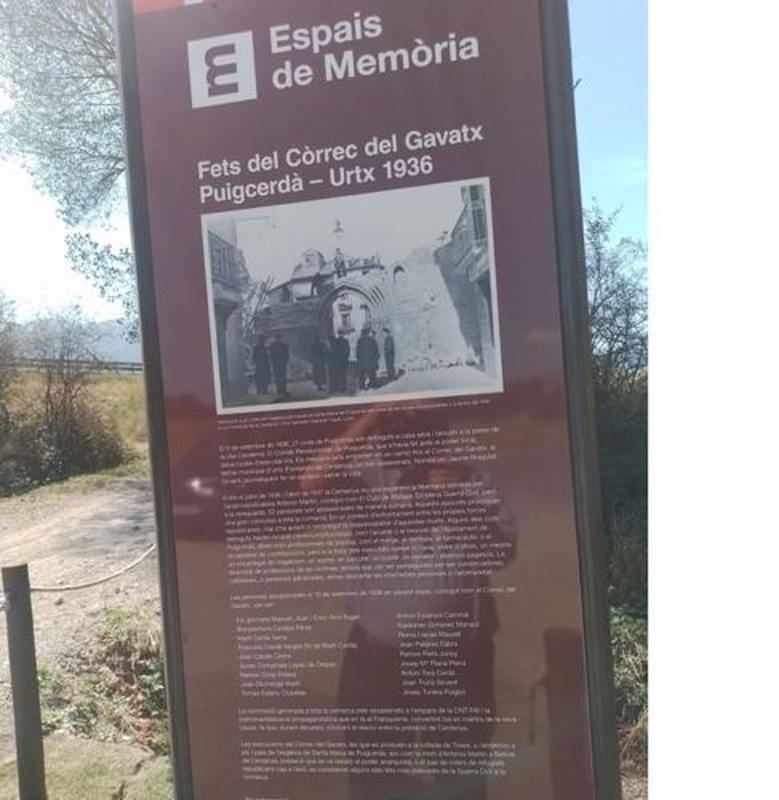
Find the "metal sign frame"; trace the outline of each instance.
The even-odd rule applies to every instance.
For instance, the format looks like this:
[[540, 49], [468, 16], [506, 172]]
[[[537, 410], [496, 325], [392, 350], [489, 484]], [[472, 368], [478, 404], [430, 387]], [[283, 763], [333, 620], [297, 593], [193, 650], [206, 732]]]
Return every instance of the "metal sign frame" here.
[[[542, 25], [542, 46], [559, 277], [566, 394], [572, 454], [572, 471], [582, 591], [581, 599], [585, 636], [585, 659], [595, 795], [603, 800], [615, 800], [621, 796], [614, 715], [613, 670], [609, 636], [593, 399], [589, 376], [589, 345], [583, 243], [567, 9], [566, 0], [539, 0]], [[160, 356], [160, 341], [141, 121], [141, 107], [136, 69], [136, 48], [131, 0], [114, 0], [120, 59], [132, 232], [137, 271], [147, 395], [150, 445], [158, 535], [165, 650], [166, 679], [176, 793], [181, 800], [194, 798], [184, 675], [170, 476], [171, 454], [167, 447], [168, 427], [163, 405], [164, 376]]]

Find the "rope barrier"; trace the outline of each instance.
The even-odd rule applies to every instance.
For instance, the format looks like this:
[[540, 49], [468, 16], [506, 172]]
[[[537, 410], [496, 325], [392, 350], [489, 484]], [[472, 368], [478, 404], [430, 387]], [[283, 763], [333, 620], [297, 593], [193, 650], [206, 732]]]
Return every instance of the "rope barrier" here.
[[121, 569], [105, 577], [78, 584], [58, 586], [56, 587], [40, 587], [34, 586], [30, 587], [30, 593], [57, 593], [84, 589], [108, 582], [126, 573], [138, 565], [150, 555], [156, 548], [156, 544], [153, 544], [140, 556], [132, 562]]

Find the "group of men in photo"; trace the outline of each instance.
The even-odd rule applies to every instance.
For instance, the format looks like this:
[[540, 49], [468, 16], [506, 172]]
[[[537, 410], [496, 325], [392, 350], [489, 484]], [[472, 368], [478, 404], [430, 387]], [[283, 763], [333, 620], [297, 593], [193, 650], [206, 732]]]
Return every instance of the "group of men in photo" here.
[[282, 339], [281, 334], [276, 334], [270, 344], [266, 344], [266, 336], [259, 335], [253, 349], [252, 354], [255, 370], [256, 395], [268, 395], [272, 378], [277, 394], [280, 398], [288, 396], [287, 383], [287, 374], [289, 359], [289, 347]]
[[[319, 334], [315, 337], [310, 349], [309, 358], [312, 367], [311, 378], [318, 392], [327, 392], [331, 394], [348, 394], [348, 376], [352, 345], [342, 331], [337, 336], [332, 334], [328, 339]], [[276, 333], [269, 344], [263, 335], [258, 336], [252, 352], [255, 375], [256, 392], [258, 396], [269, 394], [272, 381], [278, 399], [289, 398], [288, 383], [288, 371], [290, 355], [289, 345]], [[357, 341], [355, 351], [358, 390], [377, 388], [380, 384], [378, 376], [382, 350], [386, 373], [386, 382], [394, 381], [397, 376], [395, 365], [395, 343], [391, 331], [385, 326], [381, 350], [374, 331], [367, 325], [362, 331]]]

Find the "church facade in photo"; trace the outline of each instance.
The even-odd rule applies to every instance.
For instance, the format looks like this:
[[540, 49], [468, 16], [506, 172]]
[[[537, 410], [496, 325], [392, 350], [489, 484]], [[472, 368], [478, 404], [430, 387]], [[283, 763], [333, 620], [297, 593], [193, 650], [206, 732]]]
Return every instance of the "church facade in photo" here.
[[388, 261], [379, 253], [353, 253], [346, 247], [342, 220], [336, 220], [330, 248], [305, 247], [283, 283], [271, 284], [258, 301], [246, 302], [252, 284], [263, 280], [261, 269], [246, 264], [234, 222], [228, 217], [208, 222], [208, 235], [213, 311], [221, 393], [224, 404], [239, 404], [255, 391], [251, 355], [255, 342], [281, 340], [289, 350], [287, 373], [290, 386], [312, 380], [312, 353], [320, 341], [332, 343], [338, 336], [348, 340], [350, 373], [356, 373], [357, 343], [363, 331], [369, 331], [379, 346], [382, 363], [387, 336], [393, 340], [395, 362], [392, 366], [380, 363], [379, 372], [406, 374], [468, 366], [494, 378], [497, 372], [490, 260], [484, 186], [476, 184], [461, 187], [462, 210], [452, 229], [441, 234], [436, 242], [416, 246], [400, 261]]

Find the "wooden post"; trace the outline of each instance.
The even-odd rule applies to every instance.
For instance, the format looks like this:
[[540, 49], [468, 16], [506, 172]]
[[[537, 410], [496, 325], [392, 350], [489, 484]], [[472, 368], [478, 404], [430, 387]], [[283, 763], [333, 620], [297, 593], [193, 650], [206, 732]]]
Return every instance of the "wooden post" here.
[[19, 794], [20, 800], [46, 800], [44, 760], [41, 718], [28, 568], [26, 564], [2, 569], [2, 580], [5, 593], [9, 660], [14, 714]]

